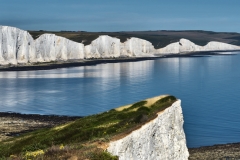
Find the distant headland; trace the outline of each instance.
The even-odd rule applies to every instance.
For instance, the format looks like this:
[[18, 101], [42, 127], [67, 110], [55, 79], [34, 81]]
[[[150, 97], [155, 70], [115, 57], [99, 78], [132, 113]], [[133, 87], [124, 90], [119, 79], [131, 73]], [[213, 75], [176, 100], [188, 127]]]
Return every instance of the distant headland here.
[[[216, 38], [212, 32], [197, 31], [193, 32], [195, 36], [192, 36], [191, 39], [196, 39], [196, 35], [201, 35], [203, 34], [211, 40], [214, 38], [222, 42], [214, 41], [205, 41], [203, 46], [194, 43], [188, 39], [182, 38], [176, 39], [176, 35], [184, 37], [182, 34], [169, 32], [169, 36], [165, 36], [169, 39], [174, 39], [171, 41], [167, 40], [163, 41], [163, 36], [161, 37], [156, 32], [159, 42], [160, 43], [156, 44], [157, 39], [152, 39], [152, 33], [146, 32], [141, 32], [142, 38], [151, 39], [150, 41], [142, 39], [139, 32], [131, 32], [131, 34], [127, 34], [129, 32], [116, 32], [115, 37], [112, 32], [108, 35], [104, 35], [108, 33], [102, 33], [103, 35], [98, 34], [96, 38], [96, 33], [81, 32], [77, 32], [79, 35], [84, 34], [85, 39], [81, 39], [82, 43], [78, 42], [80, 39], [73, 41], [77, 36], [75, 32], [60, 32], [63, 37], [56, 35], [60, 33], [58, 32], [54, 34], [42, 31], [25, 31], [14, 27], [4, 26], [0, 26], [0, 66], [1, 70], [21, 70], [44, 69], [49, 69], [61, 67], [88, 65], [100, 63], [116, 62], [120, 61], [133, 61], [147, 59], [152, 59], [167, 56], [175, 56], [198, 53], [199, 54], [208, 52], [223, 51], [240, 51], [240, 46], [231, 44], [230, 43], [238, 44], [237, 40], [234, 41], [234, 36], [230, 33], [220, 33], [222, 38]], [[191, 31], [186, 31], [186, 37], [189, 37]], [[225, 38], [229, 37], [232, 39], [226, 42]], [[165, 47], [158, 48], [158, 46], [163, 46], [162, 41]], [[167, 33], [167, 31], [158, 31], [160, 32]], [[125, 33], [127, 36], [123, 36]], [[94, 39], [90, 42], [88, 41]]]

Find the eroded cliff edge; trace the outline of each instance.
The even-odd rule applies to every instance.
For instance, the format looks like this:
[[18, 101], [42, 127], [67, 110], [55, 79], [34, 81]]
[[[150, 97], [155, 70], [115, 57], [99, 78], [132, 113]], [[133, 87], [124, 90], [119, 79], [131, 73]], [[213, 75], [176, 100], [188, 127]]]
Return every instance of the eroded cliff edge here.
[[186, 145], [186, 141], [185, 134], [183, 128], [183, 118], [181, 105], [181, 101], [177, 100], [172, 106], [159, 113], [157, 117], [151, 121], [144, 125], [139, 129], [134, 131], [130, 134], [123, 138], [115, 141], [110, 142], [109, 146], [106, 150], [112, 154], [119, 156], [119, 160], [141, 160], [164, 159], [179, 160], [179, 159], [183, 160], [188, 159], [189, 155], [188, 150]]

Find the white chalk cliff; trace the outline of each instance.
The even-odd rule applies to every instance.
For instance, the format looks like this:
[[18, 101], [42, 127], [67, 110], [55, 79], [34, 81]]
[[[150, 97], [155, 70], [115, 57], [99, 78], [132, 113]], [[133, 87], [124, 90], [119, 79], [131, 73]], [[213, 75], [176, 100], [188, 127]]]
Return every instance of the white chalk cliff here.
[[66, 60], [79, 59], [83, 59], [84, 57], [84, 45], [80, 43], [74, 42], [65, 38], [57, 36], [53, 34], [44, 34], [39, 37], [39, 38], [35, 40], [36, 61], [39, 62], [46, 62], [53, 61]]
[[32, 37], [28, 32], [12, 27], [4, 26], [0, 26], [0, 64], [8, 64], [27, 63], [34, 60], [35, 54], [35, 48], [34, 41]]
[[31, 35], [27, 32], [13, 27], [4, 26], [0, 26], [0, 65], [13, 64], [23, 64], [35, 62], [46, 62], [63, 60], [80, 59], [84, 59], [84, 45], [80, 43], [77, 43], [62, 37], [57, 36], [53, 34], [45, 34], [41, 35], [38, 39], [34, 40]]
[[170, 44], [163, 48], [159, 49], [155, 49], [153, 45], [148, 41], [138, 38], [133, 37], [129, 39], [123, 43], [120, 42], [120, 39], [111, 37], [106, 35], [100, 36], [96, 39], [92, 41], [90, 45], [85, 46], [81, 43], [75, 42], [62, 37], [57, 36], [53, 34], [44, 34], [35, 40], [32, 37], [27, 31], [24, 31], [17, 28], [6, 26], [0, 26], [0, 65], [15, 64], [13, 65], [40, 62], [62, 61], [73, 60], [87, 59], [94, 58], [107, 58], [130, 57], [151, 57], [156, 54], [160, 55], [175, 54], [180, 54], [199, 51], [211, 51], [234, 50], [240, 50], [240, 47], [224, 43], [218, 42], [210, 42], [205, 46], [199, 46], [188, 40], [182, 39], [178, 42]]
[[89, 45], [85, 46], [85, 58], [108, 58], [127, 57], [147, 57], [152, 56], [155, 52], [154, 46], [149, 42], [145, 40], [137, 38], [131, 38], [126, 41], [127, 42], [122, 43], [121, 44], [120, 39], [111, 37], [106, 35], [101, 35], [103, 36], [100, 36], [96, 39]]
[[213, 42], [215, 41], [210, 42], [206, 45], [205, 46], [201, 46], [197, 45], [190, 41], [182, 38], [179, 42], [177, 42], [170, 44], [163, 48], [161, 48], [156, 51], [158, 55], [159, 54], [181, 54], [195, 52], [213, 51], [219, 51], [236, 50], [240, 50], [240, 46], [233, 45], [220, 42]]
[[133, 38], [128, 39], [127, 41], [122, 44], [122, 49], [121, 54], [124, 55], [128, 56], [145, 57], [152, 56], [155, 52], [156, 54], [156, 49], [155, 51], [153, 44], [148, 41], [142, 39], [136, 38], [133, 37]]
[[111, 37], [106, 35], [102, 36], [98, 36], [100, 37], [98, 38], [93, 41], [92, 41], [90, 45], [85, 46], [85, 58], [113, 58], [120, 57], [120, 53], [121, 45], [120, 39]]
[[111, 142], [110, 143], [107, 151], [114, 155], [119, 156], [119, 160], [188, 160], [189, 154], [186, 144], [185, 134], [183, 128], [183, 118], [181, 106], [181, 101], [179, 100], [174, 103], [170, 107], [159, 113], [157, 117], [153, 120], [142, 126], [141, 128], [134, 131], [125, 137], [121, 139]]

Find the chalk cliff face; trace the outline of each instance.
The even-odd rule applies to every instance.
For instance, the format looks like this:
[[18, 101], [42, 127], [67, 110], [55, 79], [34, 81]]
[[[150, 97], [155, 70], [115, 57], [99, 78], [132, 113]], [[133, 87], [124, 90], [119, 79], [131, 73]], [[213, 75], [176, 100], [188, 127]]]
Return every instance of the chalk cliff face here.
[[201, 51], [202, 49], [202, 47], [197, 45], [190, 41], [186, 39], [180, 39], [179, 44], [179, 53], [183, 53], [194, 52]]
[[132, 56], [140, 57], [143, 56], [151, 56], [156, 52], [153, 45], [148, 41], [142, 39], [136, 38], [132, 38], [128, 39], [126, 42], [125, 41], [122, 45], [121, 55]]
[[133, 57], [152, 56], [155, 52], [154, 46], [149, 42], [145, 40], [137, 38], [131, 38], [126, 41], [127, 42], [122, 43], [121, 44], [120, 39], [111, 37], [106, 35], [102, 35], [104, 36], [100, 36], [89, 45], [85, 46], [85, 58], [107, 58], [126, 57]]
[[33, 60], [35, 56], [35, 50], [34, 41], [30, 34], [28, 32], [12, 27], [4, 26], [0, 26], [0, 64], [8, 64], [27, 63]]
[[96, 39], [89, 45], [85, 46], [80, 43], [74, 42], [65, 38], [57, 36], [53, 34], [45, 34], [41, 35], [38, 39], [34, 40], [31, 35], [27, 32], [13, 27], [4, 26], [0, 26], [0, 65], [14, 64], [16, 65], [20, 63], [24, 64], [36, 62], [43, 62], [60, 61], [85, 59], [94, 58], [109, 58], [128, 57], [132, 57], [153, 56], [155, 50], [152, 44], [148, 41], [137, 38], [132, 38], [123, 43], [120, 42], [120, 39], [111, 37], [106, 35], [100, 36]]
[[120, 39], [115, 38], [105, 35], [101, 36], [100, 36], [96, 39], [89, 45], [85, 46], [85, 58], [113, 58], [120, 57], [120, 50], [121, 44]]
[[158, 55], [159, 54], [181, 54], [195, 52], [211, 51], [215, 51], [240, 50], [240, 47], [238, 46], [228, 44], [220, 42], [210, 42], [206, 45], [205, 46], [201, 46], [197, 45], [190, 41], [186, 39], [180, 39], [180, 41], [175, 43], [170, 44], [163, 48], [161, 48], [156, 51]]
[[179, 45], [180, 47], [179, 42], [174, 42], [176, 43], [172, 43], [163, 48], [158, 49], [157, 52], [157, 53], [164, 54], [178, 54], [179, 52]]
[[181, 101], [178, 100], [170, 107], [165, 110], [161, 113], [159, 113], [157, 117], [153, 120], [144, 125], [139, 129], [134, 131], [125, 137], [116, 141], [110, 142], [109, 146], [106, 150], [112, 154], [119, 156], [119, 160], [154, 160], [152, 159], [165, 160], [167, 159], [172, 160], [187, 160], [189, 156], [188, 150], [186, 146], [186, 142], [185, 135], [183, 128], [183, 119], [182, 110], [180, 105]]
[[53, 34], [44, 34], [34, 41], [32, 37], [28, 32], [12, 27], [4, 26], [0, 26], [0, 65], [13, 64], [23, 63], [23, 64], [35, 62], [45, 62], [62, 60], [79, 59], [84, 59], [84, 45], [80, 43], [77, 43], [62, 37], [57, 36]]
[[74, 42], [65, 38], [57, 36], [53, 34], [43, 34], [35, 41], [36, 55], [36, 61], [39, 62], [45, 62], [62, 60], [81, 59], [85, 58], [84, 57], [84, 46], [83, 44]]
[[238, 46], [228, 44], [219, 42], [211, 41], [213, 42], [210, 42], [206, 45], [204, 47], [204, 51], [217, 51], [221, 50], [219, 51], [224, 50], [240, 50], [240, 47]]
[[57, 36], [53, 34], [45, 34], [41, 35], [38, 39], [34, 40], [31, 35], [27, 32], [13, 27], [4, 26], [0, 26], [0, 65], [14, 64], [15, 65], [20, 64], [24, 64], [36, 62], [64, 61], [70, 60], [74, 60], [96, 58], [107, 58], [130, 57], [151, 57], [155, 54], [161, 55], [172, 54], [181, 54], [193, 52], [204, 51], [240, 50], [240, 47], [224, 43], [218, 42], [210, 42], [204, 46], [199, 46], [190, 41], [186, 39], [182, 39], [178, 42], [170, 44], [163, 48], [155, 49], [153, 45], [148, 41], [134, 37], [129, 39], [123, 43], [120, 42], [120, 39], [111, 37], [106, 35], [100, 36], [96, 39], [92, 41], [90, 45], [85, 46], [81, 43], [74, 42], [65, 38]]

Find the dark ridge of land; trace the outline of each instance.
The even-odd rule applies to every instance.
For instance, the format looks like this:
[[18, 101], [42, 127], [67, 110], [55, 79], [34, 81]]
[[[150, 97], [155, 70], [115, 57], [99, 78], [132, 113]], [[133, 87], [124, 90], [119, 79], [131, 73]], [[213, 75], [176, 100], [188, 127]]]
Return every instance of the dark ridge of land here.
[[85, 45], [91, 44], [90, 43], [101, 35], [110, 35], [108, 36], [119, 38], [121, 42], [125, 42], [128, 38], [135, 37], [139, 38], [144, 39], [151, 42], [157, 50], [158, 49], [164, 47], [171, 43], [178, 42], [181, 38], [185, 38], [188, 39], [196, 44], [201, 46], [205, 45], [209, 42], [211, 41], [215, 41], [227, 43], [240, 46], [240, 33], [222, 32], [203, 31], [199, 30], [174, 31], [167, 30], [149, 31], [135, 31], [113, 32], [100, 32], [70, 31], [61, 31], [57, 32], [51, 31], [45, 31], [39, 30], [41, 31], [29, 31], [29, 33], [34, 37], [32, 38], [36, 39], [41, 35], [45, 33], [55, 34], [59, 36], [64, 37], [73, 41], [77, 42], [82, 43]]

